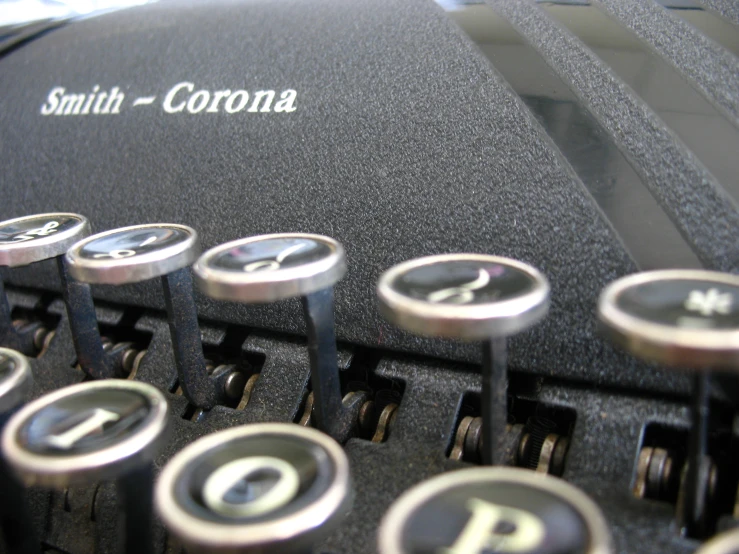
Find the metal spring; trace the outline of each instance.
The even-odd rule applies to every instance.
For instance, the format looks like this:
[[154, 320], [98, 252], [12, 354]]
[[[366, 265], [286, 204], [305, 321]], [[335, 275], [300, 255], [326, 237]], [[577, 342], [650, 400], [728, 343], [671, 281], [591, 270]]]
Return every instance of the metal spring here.
[[534, 470], [538, 468], [539, 459], [542, 447], [548, 435], [553, 432], [557, 427], [556, 423], [549, 419], [538, 416], [533, 416], [528, 418], [526, 425], [526, 430], [529, 434], [529, 439], [528, 456], [526, 462], [527, 467]]

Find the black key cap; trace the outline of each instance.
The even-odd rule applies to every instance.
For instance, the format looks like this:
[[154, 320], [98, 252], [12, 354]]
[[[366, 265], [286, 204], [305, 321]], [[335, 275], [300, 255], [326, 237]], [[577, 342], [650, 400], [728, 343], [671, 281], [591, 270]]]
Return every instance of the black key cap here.
[[377, 291], [382, 315], [391, 322], [408, 331], [425, 336], [482, 341], [483, 378], [482, 395], [483, 429], [482, 454], [484, 464], [504, 464], [505, 448], [503, 444], [507, 420], [507, 337], [524, 330], [544, 318], [549, 310], [549, 285], [545, 277], [536, 269], [521, 262], [496, 256], [473, 254], [448, 254], [420, 258], [402, 263], [386, 271], [379, 279]]
[[313, 545], [339, 524], [352, 505], [348, 459], [339, 445], [332, 439], [319, 431], [290, 424], [266, 423], [241, 426], [221, 431], [202, 438], [178, 453], [165, 467], [156, 486], [156, 507], [167, 528], [178, 538], [189, 552], [198, 553], [230, 552], [286, 554], [310, 552]]
[[337, 241], [325, 236], [293, 233], [257, 236], [226, 243], [204, 253], [194, 266], [195, 279], [201, 291], [214, 299], [253, 303], [266, 303], [301, 296], [307, 327], [314, 402], [314, 411], [317, 427], [340, 441], [344, 439], [356, 420], [351, 410], [343, 405], [338, 371], [333, 309], [333, 286], [346, 272], [345, 250]]
[[121, 541], [127, 553], [149, 553], [152, 549], [152, 461], [164, 439], [168, 421], [168, 409], [166, 399], [156, 388], [144, 383], [122, 380], [103, 380], [83, 383], [64, 388], [44, 396], [25, 406], [9, 420], [2, 434], [2, 448], [9, 466], [26, 485], [61, 489], [76, 485], [89, 485], [101, 480], [115, 480], [117, 484], [124, 535]]
[[707, 454], [710, 386], [710, 370], [739, 370], [739, 277], [731, 274], [697, 270], [665, 270], [635, 274], [617, 280], [604, 289], [599, 299], [598, 310], [601, 332], [635, 356], [670, 367], [692, 370], [694, 382], [691, 434], [688, 455], [688, 468], [678, 508], [678, 517], [688, 536], [699, 537], [706, 534], [710, 508], [707, 496], [712, 463]]
[[192, 404], [199, 408], [210, 409], [218, 402], [220, 395], [206, 370], [196, 309], [192, 293], [192, 284], [189, 266], [201, 252], [197, 232], [188, 226], [169, 224], [151, 224], [127, 227], [97, 234], [75, 244], [66, 255], [70, 274], [76, 279], [85, 283], [116, 285], [135, 283], [157, 277], [161, 277], [180, 384], [185, 395]]
[[[103, 353], [102, 344], [94, 317], [94, 308], [89, 288], [68, 281], [62, 257], [73, 244], [91, 233], [87, 218], [77, 214], [65, 213], [47, 213], [8, 220], [0, 223], [0, 266], [18, 267], [53, 258], [57, 258], [68, 313], [80, 363], [91, 375], [105, 375], [113, 370], [106, 362]], [[0, 343], [29, 355], [36, 353], [32, 333], [20, 333], [13, 327], [9, 305], [0, 280]], [[85, 337], [82, 342], [76, 340], [80, 335]]]
[[493, 553], [560, 554], [578, 553], [589, 554], [608, 554], [614, 552], [610, 532], [598, 506], [580, 490], [560, 479], [517, 468], [486, 467], [465, 469], [440, 475], [421, 483], [403, 494], [391, 507], [382, 520], [378, 535], [379, 553], [384, 554], [482, 554]]

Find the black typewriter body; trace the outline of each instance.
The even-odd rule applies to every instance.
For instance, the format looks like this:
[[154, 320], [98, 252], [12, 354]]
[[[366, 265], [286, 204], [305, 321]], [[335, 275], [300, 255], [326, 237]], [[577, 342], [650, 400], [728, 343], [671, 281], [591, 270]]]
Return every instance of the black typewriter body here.
[[[415, 337], [386, 322], [378, 313], [375, 287], [381, 272], [404, 260], [432, 254], [472, 252], [505, 256], [535, 265], [551, 283], [551, 308], [546, 320], [509, 340], [509, 465], [541, 469], [542, 446], [527, 449], [522, 437], [555, 440], [543, 469], [577, 486], [600, 506], [619, 553], [694, 552], [709, 536], [736, 526], [739, 442], [734, 378], [719, 376], [714, 383], [709, 449], [717, 465], [717, 489], [708, 533], [700, 537], [684, 536], [675, 518], [680, 472], [645, 474], [638, 464], [645, 448], [661, 449], [676, 469], [685, 463], [691, 388], [690, 374], [637, 360], [598, 335], [596, 310], [599, 293], [612, 280], [642, 270], [697, 267], [735, 274], [739, 268], [739, 150], [739, 8], [730, 0], [664, 5], [648, 0], [554, 3], [492, 0], [484, 4], [334, 0], [186, 2], [171, 0], [40, 27], [23, 37], [10, 30], [0, 48], [0, 220], [44, 212], [84, 213], [95, 232], [136, 224], [168, 222], [193, 226], [204, 249], [241, 237], [270, 233], [307, 232], [332, 236], [346, 248], [348, 273], [335, 287], [335, 310], [342, 392], [364, 391], [372, 402], [354, 435], [343, 446], [350, 462], [354, 499], [352, 512], [312, 550], [317, 553], [373, 553], [379, 521], [400, 493], [437, 474], [480, 463], [479, 454], [458, 428], [481, 415], [480, 349], [473, 343]], [[206, 411], [195, 409], [179, 391], [166, 312], [157, 282], [92, 287], [100, 331], [116, 347], [128, 349], [134, 378], [164, 391], [171, 410], [171, 435], [156, 462], [157, 470], [188, 443], [221, 429], [256, 422], [300, 422], [305, 415], [310, 375], [300, 303], [293, 299], [259, 306], [216, 301], [194, 291], [206, 360], [255, 380], [245, 407], [240, 389], [225, 404]], [[1, 271], [14, 318], [42, 326], [37, 356], [31, 359], [34, 398], [82, 381], [54, 263], [44, 262]], [[35, 487], [28, 492], [31, 511], [47, 552], [117, 552], [116, 491], [110, 483], [55, 492]], [[178, 546], [157, 521], [155, 552], [177, 552]]]

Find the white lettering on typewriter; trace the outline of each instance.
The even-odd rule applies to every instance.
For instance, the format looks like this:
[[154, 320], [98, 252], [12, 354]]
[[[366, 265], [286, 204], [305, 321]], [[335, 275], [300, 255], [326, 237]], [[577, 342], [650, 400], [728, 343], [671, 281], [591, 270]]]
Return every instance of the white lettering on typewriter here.
[[136, 255], [136, 251], [128, 249], [118, 249], [105, 253], [95, 254], [92, 258], [98, 259], [107, 258], [116, 259], [120, 259], [130, 257]]
[[706, 317], [711, 317], [716, 313], [726, 315], [730, 313], [733, 300], [731, 293], [721, 293], [717, 288], [712, 288], [707, 291], [695, 290], [691, 291], [684, 303], [685, 309], [689, 311], [696, 311]]
[[90, 417], [71, 428], [60, 435], [53, 435], [47, 438], [46, 443], [57, 448], [68, 450], [81, 439], [98, 430], [102, 430], [105, 423], [118, 421], [122, 417], [118, 414], [101, 408], [97, 408], [92, 413]]
[[427, 295], [427, 301], [434, 303], [440, 303], [444, 302], [454, 304], [465, 304], [471, 302], [474, 298], [474, 291], [484, 287], [490, 282], [490, 274], [480, 268], [478, 276], [475, 280], [456, 287], [452, 287], [435, 291]]
[[451, 547], [439, 549], [437, 554], [479, 554], [490, 551], [501, 553], [514, 553], [531, 551], [542, 545], [545, 537], [546, 528], [544, 522], [537, 516], [527, 511], [488, 502], [478, 499], [470, 499], [466, 505], [472, 514], [466, 525]]
[[[232, 518], [252, 517], [266, 514], [284, 506], [294, 499], [300, 487], [300, 478], [298, 472], [290, 463], [278, 458], [267, 456], [253, 456], [232, 461], [217, 469], [207, 478], [203, 487], [203, 501], [214, 512], [225, 517]], [[229, 491], [234, 493], [229, 499]]]
[[41, 107], [41, 114], [46, 116], [53, 115], [59, 116], [78, 115], [87, 115], [91, 113], [96, 115], [119, 114], [125, 96], [117, 85], [107, 92], [100, 92], [100, 85], [95, 85], [90, 92], [78, 93], [68, 93], [64, 87], [53, 87], [47, 97], [46, 101]]
[[[167, 114], [182, 113], [194, 114], [205, 113], [220, 113], [235, 114], [243, 111], [251, 113], [290, 113], [296, 111], [297, 90], [287, 89], [278, 94], [275, 90], [259, 90], [250, 95], [248, 91], [241, 89], [225, 89], [212, 91], [205, 89], [196, 90], [195, 83], [185, 81], [176, 84], [168, 90], [162, 102], [162, 110]], [[58, 86], [51, 89], [40, 109], [40, 113], [45, 116], [96, 115], [119, 114], [124, 105], [125, 95], [117, 85], [108, 91], [101, 91], [99, 85], [94, 85], [90, 92], [69, 93], [66, 88]], [[157, 97], [153, 96], [136, 97], [130, 104], [131, 107], [152, 105]]]
[[[195, 91], [195, 84], [191, 82], [180, 82], [170, 89], [165, 96], [162, 107], [166, 113], [177, 113], [184, 112], [195, 114], [205, 111], [207, 113], [219, 113], [222, 105], [225, 112], [231, 114], [243, 111], [249, 102], [250, 96], [248, 91], [241, 89], [237, 90], [225, 89], [212, 92], [204, 89]], [[297, 92], [293, 89], [288, 89], [279, 94], [279, 100], [275, 103], [276, 92], [272, 90], [260, 90], [253, 93], [251, 105], [245, 111], [252, 113], [284, 112], [289, 113], [296, 110], [295, 103]]]
[[[101, 253], [93, 255], [93, 258], [98, 259], [106, 258], [119, 259], [130, 257], [135, 255], [138, 253], [134, 250], [130, 249], [117, 249], [111, 251], [107, 253]], [[155, 234], [142, 242], [138, 247], [142, 247], [154, 243], [159, 239]]]
[[57, 228], [60, 224], [56, 221], [49, 221], [42, 227], [25, 231], [21, 234], [12, 237], [14, 242], [22, 242], [35, 239], [35, 238], [44, 237], [57, 232]]
[[273, 271], [279, 269], [283, 261], [290, 255], [307, 246], [307, 243], [299, 243], [287, 248], [278, 254], [274, 260], [263, 260], [251, 263], [244, 266], [243, 269], [245, 272], [268, 271]]

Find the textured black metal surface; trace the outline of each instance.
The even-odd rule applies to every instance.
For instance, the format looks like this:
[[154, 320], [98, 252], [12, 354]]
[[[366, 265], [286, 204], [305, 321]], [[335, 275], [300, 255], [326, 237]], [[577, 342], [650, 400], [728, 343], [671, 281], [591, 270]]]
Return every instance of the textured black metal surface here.
[[[346, 444], [356, 491], [355, 509], [315, 553], [374, 553], [376, 526], [392, 501], [416, 482], [463, 465], [447, 458], [464, 399], [481, 393], [477, 346], [409, 337], [380, 320], [375, 307], [374, 284], [381, 271], [408, 258], [444, 252], [475, 251], [519, 258], [541, 269], [552, 282], [552, 311], [545, 323], [510, 341], [510, 393], [516, 398], [571, 410], [577, 414], [563, 476], [601, 505], [620, 553], [693, 552], [700, 543], [680, 537], [670, 503], [635, 499], [632, 492], [636, 459], [647, 423], [687, 429], [690, 380], [677, 372], [639, 365], [595, 336], [595, 303], [603, 285], [638, 268], [619, 232], [629, 221], [613, 222], [562, 147], [565, 131], [554, 137], [529, 99], [444, 11], [431, 1], [220, 1], [207, 4], [172, 0], [73, 23], [24, 44], [0, 58], [0, 193], [0, 219], [53, 210], [70, 210], [88, 215], [96, 231], [138, 223], [172, 221], [196, 227], [206, 248], [238, 237], [269, 232], [305, 231], [329, 234], [346, 245], [350, 270], [336, 288], [336, 317], [341, 369], [348, 371], [369, 345], [381, 361], [367, 370], [370, 376], [404, 383], [403, 395], [386, 443], [353, 438]], [[588, 113], [644, 185], [671, 224], [705, 267], [737, 272], [739, 213], [722, 185], [635, 90], [627, 85], [591, 48], [534, 2], [490, 0], [487, 5], [517, 30], [527, 47], [568, 89], [573, 112]], [[156, 281], [118, 287], [92, 286], [100, 325], [114, 327], [136, 312], [135, 330], [152, 336], [135, 378], [163, 389], [171, 405], [173, 432], [156, 468], [198, 437], [233, 425], [261, 421], [297, 421], [311, 381], [301, 304], [295, 299], [266, 306], [242, 306], [196, 297], [205, 347], [218, 350], [227, 338], [226, 322], [250, 326], [238, 352], [255, 363], [260, 376], [244, 411], [220, 406], [200, 415], [177, 394], [177, 373], [161, 289]], [[595, 7], [634, 33], [734, 126], [739, 124], [739, 60], [671, 11], [646, 0], [604, 0]], [[67, 552], [117, 551], [116, 487], [111, 483], [63, 494], [29, 490], [34, 521], [48, 545]], [[164, 113], [162, 99], [175, 84], [187, 81], [197, 90], [296, 90], [295, 112]], [[85, 378], [74, 366], [76, 356], [63, 302], [58, 297], [47, 309], [61, 319], [47, 352], [31, 361], [34, 378], [33, 398]], [[126, 94], [119, 114], [44, 116], [40, 110], [53, 86], [88, 93], [94, 85]], [[53, 262], [2, 273], [14, 308], [34, 309], [48, 292], [61, 290]], [[705, 0], [705, 5], [730, 25], [739, 26], [739, 11], [731, 0]], [[157, 522], [155, 552], [176, 552]], [[154, 103], [132, 106], [135, 97], [156, 96]], [[650, 222], [634, 219], [635, 238]], [[561, 118], [565, 130], [580, 120]], [[736, 525], [726, 514], [721, 526]]]
[[[0, 209], [0, 216], [52, 209], [74, 209], [90, 216], [94, 230], [154, 221], [177, 221], [197, 228], [205, 248], [241, 236], [278, 231], [310, 231], [334, 236], [346, 246], [350, 273], [337, 287], [337, 335], [350, 342], [466, 359], [480, 359], [475, 347], [411, 337], [382, 322], [375, 308], [374, 283], [384, 269], [405, 259], [434, 253], [468, 251], [498, 254], [528, 261], [550, 277], [553, 288], [551, 317], [536, 331], [520, 336], [521, 348], [511, 350], [512, 363], [543, 374], [557, 373], [599, 382], [648, 383], [657, 388], [676, 386], [638, 367], [595, 337], [592, 314], [598, 290], [613, 278], [635, 270], [633, 262], [581, 183], [570, 174], [528, 110], [437, 5], [422, 0], [381, 4], [320, 0], [314, 2], [174, 3], [155, 4], [76, 22], [30, 44], [0, 62], [0, 71], [18, 76], [2, 85], [2, 123], [7, 132], [0, 148], [4, 168], [0, 188], [13, 192]], [[179, 82], [194, 82], [195, 89], [296, 90], [295, 112], [164, 113], [162, 99]], [[206, 317], [289, 331], [304, 331], [300, 309], [293, 302], [255, 309], [198, 298], [199, 312]], [[90, 91], [95, 84], [109, 93], [116, 85], [125, 96], [119, 114], [41, 115], [49, 93], [57, 85], [71, 92]], [[134, 287], [95, 289], [97, 297], [161, 308], [161, 297], [152, 283]], [[57, 288], [55, 276], [38, 268], [13, 272], [12, 282]], [[134, 98], [156, 95], [153, 105], [132, 106]], [[556, 356], [556, 370], [546, 361]]]
[[[600, 506], [608, 519], [619, 553], [693, 552], [698, 542], [681, 538], [674, 522], [674, 506], [661, 502], [634, 499], [631, 492], [636, 458], [645, 424], [661, 423], [688, 428], [688, 398], [662, 398], [635, 390], [600, 389], [560, 380], [540, 382], [529, 375], [512, 372], [510, 393], [519, 399], [574, 410], [576, 419], [563, 478], [585, 490]], [[478, 367], [418, 357], [403, 357], [385, 351], [372, 374], [405, 383], [397, 419], [392, 423], [387, 441], [379, 444], [353, 438], [344, 446], [349, 456], [356, 495], [354, 508], [345, 523], [314, 550], [323, 553], [374, 553], [377, 524], [393, 500], [412, 485], [438, 473], [468, 465], [447, 459], [463, 399], [470, 394], [480, 395], [481, 383]], [[264, 358], [259, 368], [260, 377], [245, 411], [219, 406], [199, 417], [197, 423], [186, 419], [192, 412], [185, 398], [166, 392], [172, 415], [170, 439], [154, 466], [159, 469], [179, 450], [201, 436], [236, 425], [260, 421], [295, 422], [310, 379], [308, 352], [303, 339], [250, 330], [240, 349], [243, 355]], [[114, 484], [104, 483], [98, 486], [72, 490], [68, 495], [31, 490], [29, 496], [36, 522], [47, 543], [67, 552], [117, 552], [117, 501]], [[44, 356], [30, 360], [36, 381], [31, 398], [82, 379], [82, 372], [71, 367], [75, 355], [62, 302], [58, 299], [49, 308], [63, 316], [57, 334]], [[135, 327], [152, 332], [151, 341], [136, 378], [170, 391], [176, 375], [167, 318], [163, 312], [143, 313]], [[205, 321], [201, 325], [206, 344], [216, 346], [226, 337], [223, 328]], [[120, 308], [102, 306], [96, 312], [103, 324], [118, 324], [124, 316]], [[38, 301], [38, 294], [10, 291], [11, 305], [33, 307]], [[157, 522], [155, 551], [176, 552], [166, 541], [166, 536]], [[347, 371], [355, 357], [351, 349], [340, 348], [340, 370]]]
[[219, 393], [206, 371], [201, 334], [197, 320], [197, 311], [193, 301], [193, 286], [189, 268], [183, 268], [161, 277], [162, 288], [168, 315], [169, 324], [179, 381], [185, 395], [194, 405], [204, 409], [210, 409], [217, 404]]
[[546, 61], [512, 24], [490, 7], [480, 4], [470, 4], [448, 11], [449, 15], [470, 38], [507, 81], [531, 111], [576, 173], [619, 235], [641, 270], [671, 267], [703, 267], [689, 243], [679, 232], [657, 201], [649, 192], [649, 188], [607, 131], [583, 103], [579, 102], [575, 92], [549, 67]]

